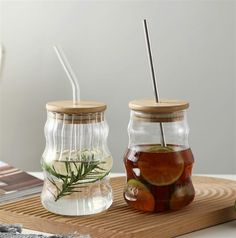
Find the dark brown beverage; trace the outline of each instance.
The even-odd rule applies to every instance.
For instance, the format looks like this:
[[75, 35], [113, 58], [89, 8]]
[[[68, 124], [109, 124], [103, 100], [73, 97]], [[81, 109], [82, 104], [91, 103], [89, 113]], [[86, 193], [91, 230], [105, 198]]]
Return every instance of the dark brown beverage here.
[[128, 149], [124, 159], [127, 175], [127, 184], [124, 191], [124, 198], [129, 205], [139, 210], [145, 211], [156, 212], [171, 210], [178, 210], [192, 202], [194, 198], [195, 192], [192, 183], [191, 178], [193, 162], [194, 162], [193, 155], [190, 149], [186, 149], [173, 145], [168, 145], [164, 147], [160, 145], [136, 145], [129, 149]]

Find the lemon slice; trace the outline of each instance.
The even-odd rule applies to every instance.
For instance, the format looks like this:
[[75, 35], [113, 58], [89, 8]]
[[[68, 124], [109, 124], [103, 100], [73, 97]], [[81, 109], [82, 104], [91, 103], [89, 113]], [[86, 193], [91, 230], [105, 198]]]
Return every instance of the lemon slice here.
[[139, 181], [134, 179], [130, 179], [127, 184], [124, 194], [125, 199], [129, 205], [136, 209], [144, 211], [150, 211], [148, 212], [154, 211], [155, 205], [155, 201], [154, 197], [147, 187], [142, 183]]
[[191, 182], [186, 184], [181, 185], [177, 185], [174, 192], [171, 197], [170, 204], [170, 209], [175, 210], [181, 209], [183, 207], [191, 203], [194, 198], [195, 193], [194, 188]]
[[146, 152], [170, 152], [175, 151], [169, 146], [164, 146], [166, 147], [159, 145], [151, 145], [153, 146], [149, 146], [145, 151]]
[[142, 177], [148, 182], [153, 185], [159, 186], [163, 186], [172, 184], [178, 180], [182, 174], [184, 170], [184, 160], [177, 151], [176, 153], [171, 147], [156, 146], [158, 147], [151, 147], [147, 154], [144, 152], [140, 154], [140, 157], [138, 161], [138, 166], [140, 170]]

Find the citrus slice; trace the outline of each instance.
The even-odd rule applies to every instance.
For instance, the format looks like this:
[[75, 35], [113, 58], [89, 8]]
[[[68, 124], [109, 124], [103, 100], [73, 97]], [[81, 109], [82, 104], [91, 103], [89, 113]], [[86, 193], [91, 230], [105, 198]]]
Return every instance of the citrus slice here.
[[139, 210], [146, 211], [150, 211], [148, 212], [154, 211], [155, 205], [155, 200], [152, 194], [149, 190], [144, 184], [139, 181], [134, 179], [130, 179], [127, 184], [126, 188], [124, 192], [124, 197], [127, 203], [134, 208]]
[[163, 186], [172, 184], [178, 180], [182, 174], [184, 169], [184, 161], [183, 159], [178, 152], [172, 151], [174, 150], [170, 147], [161, 147], [155, 149], [155, 152], [141, 152], [140, 155], [138, 162], [138, 166], [140, 169], [142, 177], [148, 182], [153, 185], [159, 186]]
[[174, 192], [171, 197], [170, 202], [170, 209], [174, 210], [178, 210], [192, 202], [192, 201], [194, 198], [195, 193], [194, 188], [191, 181], [190, 182], [183, 184], [176, 185], [176, 187]]
[[150, 145], [152, 146], [148, 146], [145, 150], [145, 152], [172, 152], [173, 150], [171, 147], [167, 146], [165, 147], [161, 145]]
[[75, 176], [78, 172], [78, 170], [82, 165], [83, 164], [79, 161], [67, 161], [53, 160], [49, 162], [48, 162], [43, 165], [47, 172], [51, 174], [52, 175], [54, 175], [54, 173], [64, 176], [71, 176], [72, 172]]

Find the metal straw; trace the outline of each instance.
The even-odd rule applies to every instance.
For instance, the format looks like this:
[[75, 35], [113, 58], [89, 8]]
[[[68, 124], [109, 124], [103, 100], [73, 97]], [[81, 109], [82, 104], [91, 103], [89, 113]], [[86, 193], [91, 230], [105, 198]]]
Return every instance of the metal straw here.
[[[158, 104], [159, 100], [159, 94], [157, 85], [156, 81], [155, 72], [153, 64], [152, 54], [151, 49], [149, 37], [147, 23], [146, 19], [143, 20], [144, 26], [145, 34], [147, 46], [148, 51], [149, 59], [150, 66], [152, 79], [153, 83], [153, 87], [155, 96], [155, 99]], [[164, 130], [162, 122], [160, 122], [161, 138], [161, 142], [162, 146], [166, 147], [166, 143]]]

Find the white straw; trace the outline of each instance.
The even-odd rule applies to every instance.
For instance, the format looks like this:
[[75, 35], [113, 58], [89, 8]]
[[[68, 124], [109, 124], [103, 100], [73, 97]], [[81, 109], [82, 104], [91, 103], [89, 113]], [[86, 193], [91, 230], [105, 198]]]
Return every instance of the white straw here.
[[76, 76], [63, 51], [61, 47], [59, 46], [53, 46], [54, 49], [61, 64], [67, 76], [70, 81], [72, 87], [73, 95], [73, 104], [77, 104], [78, 101], [80, 101], [80, 89], [78, 81]]

